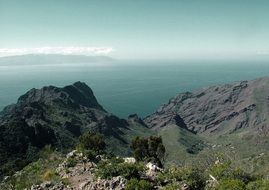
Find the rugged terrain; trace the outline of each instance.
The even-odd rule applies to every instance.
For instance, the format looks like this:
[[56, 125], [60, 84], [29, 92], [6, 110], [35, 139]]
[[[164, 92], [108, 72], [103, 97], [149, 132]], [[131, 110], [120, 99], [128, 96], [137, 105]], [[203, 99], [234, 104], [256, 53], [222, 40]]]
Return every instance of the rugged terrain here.
[[38, 152], [46, 145], [50, 145], [59, 151], [64, 152], [73, 148], [81, 134], [87, 131], [95, 131], [105, 135], [108, 146], [107, 149], [115, 154], [124, 155], [130, 154], [129, 147], [130, 140], [136, 136], [146, 135], [151, 133], [140, 118], [136, 115], [131, 115], [128, 120], [121, 119], [105, 111], [103, 107], [98, 103], [91, 89], [85, 83], [77, 82], [71, 85], [61, 88], [50, 86], [39, 89], [33, 89], [21, 96], [16, 104], [8, 106], [0, 113], [0, 157], [1, 165], [0, 176], [13, 170], [19, 169], [26, 164], [38, 158]]
[[131, 154], [130, 147], [131, 139], [137, 136], [148, 136], [152, 134], [158, 134], [162, 137], [166, 150], [165, 166], [173, 165], [206, 167], [211, 165], [217, 160], [228, 161], [248, 172], [265, 175], [269, 173], [268, 126], [269, 78], [261, 78], [256, 80], [238, 82], [231, 84], [210, 87], [191, 92], [182, 93], [169, 100], [167, 104], [160, 107], [156, 112], [142, 120], [135, 114], [131, 115], [126, 119], [121, 119], [114, 115], [109, 113], [99, 104], [92, 91], [85, 83], [80, 82], [61, 88], [50, 86], [39, 89], [33, 89], [21, 96], [16, 104], [8, 106], [0, 113], [0, 146], [1, 176], [13, 173], [41, 157], [44, 149], [48, 145], [58, 152], [64, 153], [74, 148], [80, 135], [88, 131], [104, 134], [107, 147], [106, 151], [119, 155], [127, 156]]
[[[187, 163], [190, 159], [191, 155], [186, 155], [182, 149], [188, 149], [189, 153], [196, 154], [195, 157], [201, 161], [201, 156], [210, 159], [215, 156], [211, 153], [218, 152], [222, 152], [224, 156], [236, 162], [244, 160], [247, 164], [251, 164], [255, 156], [256, 155], [267, 155], [268, 151], [268, 147], [269, 123], [268, 119], [269, 97], [269, 78], [262, 78], [251, 81], [243, 81], [230, 84], [209, 87], [192, 92], [181, 93], [169, 100], [169, 102], [160, 107], [156, 112], [144, 119], [145, 123], [154, 130], [159, 132], [163, 136], [164, 141], [170, 136], [166, 143], [172, 149], [168, 160], [174, 161], [178, 157], [179, 159], [185, 156]], [[248, 166], [248, 169], [253, 168]]]
[[156, 129], [174, 123], [195, 133], [220, 136], [218, 135], [230, 134], [242, 129], [247, 129], [260, 136], [262, 130], [268, 128], [268, 110], [269, 102], [268, 97], [269, 88], [268, 90], [269, 78], [263, 78], [252, 81], [245, 81], [219, 86], [215, 86], [191, 92], [182, 93], [171, 99], [170, 99], [168, 103], [159, 108], [159, 110], [145, 119], [146, 123]]

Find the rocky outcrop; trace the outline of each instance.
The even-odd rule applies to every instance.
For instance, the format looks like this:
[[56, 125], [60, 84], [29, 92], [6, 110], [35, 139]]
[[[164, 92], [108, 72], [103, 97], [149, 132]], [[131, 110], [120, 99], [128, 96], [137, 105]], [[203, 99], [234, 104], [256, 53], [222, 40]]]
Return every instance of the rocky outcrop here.
[[167, 126], [168, 125], [176, 125], [180, 127], [181, 128], [188, 130], [187, 126], [184, 121], [180, 116], [180, 115], [174, 112], [173, 112], [167, 111], [169, 112], [157, 112], [149, 117], [145, 118], [145, 123], [147, 123], [147, 126], [154, 130], [159, 130], [162, 128]]
[[[45, 181], [39, 184], [32, 185], [31, 190], [64, 190], [62, 189], [71, 190], [113, 190], [111, 189], [120, 190], [124, 190], [126, 186], [127, 179], [122, 176], [116, 176], [111, 178], [103, 179], [95, 175], [98, 168], [96, 164], [92, 161], [88, 159], [81, 153], [76, 150], [74, 150], [67, 154], [63, 162], [59, 164], [58, 168], [56, 168], [56, 173], [60, 176], [61, 180], [59, 182], [51, 181]], [[163, 169], [150, 162], [145, 165], [145, 172], [140, 173], [140, 177], [153, 183], [157, 185], [158, 181], [157, 177], [159, 173], [164, 171]], [[137, 164], [135, 158], [131, 157], [125, 157], [123, 159], [125, 163], [132, 164]], [[103, 161], [108, 159], [103, 155], [99, 155], [96, 157]], [[68, 163], [71, 158], [75, 163], [74, 165], [70, 166]], [[155, 190], [163, 188], [155, 186]], [[68, 184], [64, 184], [63, 181], [68, 181]]]
[[[31, 190], [64, 190], [62, 189], [71, 190], [109, 190], [113, 189], [118, 190], [124, 190], [128, 180], [121, 176], [112, 177], [111, 179], [102, 179], [95, 176], [95, 171], [97, 168], [95, 163], [83, 156], [83, 154], [75, 150], [66, 155], [66, 157], [62, 163], [56, 169], [57, 174], [63, 179], [57, 182], [46, 181], [40, 184], [32, 185]], [[70, 159], [74, 160], [75, 164], [71, 166], [68, 163]], [[62, 181], [66, 180], [70, 183], [64, 184]], [[98, 158], [103, 159], [102, 156], [98, 156]]]
[[148, 128], [148, 127], [140, 117], [136, 114], [133, 114], [129, 115], [127, 120], [128, 120], [129, 123], [138, 123], [143, 126], [147, 128]]
[[146, 124], [154, 129], [157, 129], [176, 124], [180, 127], [186, 128], [194, 133], [199, 133], [215, 135], [229, 134], [244, 128], [248, 130], [251, 130], [255, 128], [256, 133], [265, 126], [269, 126], [268, 117], [268, 109], [269, 103], [268, 99], [269, 89], [269, 78], [263, 78], [252, 81], [244, 81], [231, 84], [210, 87], [191, 92], [182, 93], [169, 100], [169, 102], [161, 107], [154, 113], [143, 120]]

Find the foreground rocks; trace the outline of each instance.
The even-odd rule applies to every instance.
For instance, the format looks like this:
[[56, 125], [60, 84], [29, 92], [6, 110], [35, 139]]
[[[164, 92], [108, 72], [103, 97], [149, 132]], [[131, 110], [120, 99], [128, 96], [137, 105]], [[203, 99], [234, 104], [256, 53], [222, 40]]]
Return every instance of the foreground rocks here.
[[[123, 190], [127, 181], [124, 177], [118, 176], [111, 179], [101, 179], [95, 176], [94, 172], [96, 169], [96, 164], [88, 159], [81, 153], [75, 150], [66, 155], [65, 159], [56, 169], [56, 171], [63, 181], [59, 182], [54, 182], [46, 181], [38, 185], [33, 185], [30, 190], [109, 190], [113, 189], [118, 190]], [[73, 166], [69, 166], [71, 158], [75, 163]], [[134, 158], [125, 158], [128, 160], [134, 161]], [[99, 159], [103, 156], [97, 156]], [[65, 180], [66, 184], [63, 182]]]
[[66, 185], [63, 183], [62, 182], [58, 183], [54, 183], [47, 181], [48, 182], [44, 182], [39, 185], [33, 185], [31, 188], [31, 190], [113, 190], [122, 190], [126, 189], [124, 188], [127, 181], [125, 178], [119, 176], [117, 177], [113, 177], [112, 179], [108, 180], [103, 179], [91, 180], [87, 179], [89, 180], [82, 181], [78, 184], [72, 184], [72, 186], [68, 185]]
[[[124, 190], [127, 182], [127, 179], [121, 176], [112, 177], [111, 179], [102, 179], [94, 175], [96, 170], [97, 170], [96, 163], [89, 160], [81, 153], [75, 150], [66, 155], [66, 157], [62, 163], [56, 168], [56, 171], [62, 180], [60, 182], [56, 182], [46, 181], [40, 184], [34, 185], [29, 190], [113, 190]], [[164, 170], [150, 162], [144, 166], [146, 167], [145, 173], [141, 173], [142, 177], [147, 180], [152, 181], [156, 180], [158, 172], [162, 172]], [[135, 158], [131, 157], [127, 157], [122, 159], [125, 161], [123, 162], [131, 164], [136, 164]], [[103, 156], [97, 156], [96, 159], [107, 159]], [[70, 166], [70, 160], [76, 161], [74, 165]], [[161, 189], [161, 187], [157, 187], [154, 189]]]

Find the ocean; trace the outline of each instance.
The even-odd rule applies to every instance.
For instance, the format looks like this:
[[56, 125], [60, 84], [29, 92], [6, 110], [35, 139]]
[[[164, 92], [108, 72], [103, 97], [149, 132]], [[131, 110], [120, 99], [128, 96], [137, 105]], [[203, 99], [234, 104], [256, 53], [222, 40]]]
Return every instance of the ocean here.
[[269, 76], [269, 62], [246, 62], [224, 61], [213, 62], [199, 61], [190, 62], [174, 61], [116, 61], [116, 63], [108, 64], [78, 64], [44, 65], [24, 65], [0, 66], [0, 109], [2, 110], [5, 106], [16, 102], [18, 97], [32, 88], [39, 88], [43, 86], [52, 85], [61, 87], [79, 81], [85, 82], [91, 87], [100, 104], [108, 111], [120, 117], [126, 117], [130, 114], [137, 113], [139, 116], [144, 117], [154, 112], [161, 104], [165, 103], [172, 97], [181, 92], [190, 91], [203, 87], [222, 84], [242, 80], [250, 80], [260, 77]]

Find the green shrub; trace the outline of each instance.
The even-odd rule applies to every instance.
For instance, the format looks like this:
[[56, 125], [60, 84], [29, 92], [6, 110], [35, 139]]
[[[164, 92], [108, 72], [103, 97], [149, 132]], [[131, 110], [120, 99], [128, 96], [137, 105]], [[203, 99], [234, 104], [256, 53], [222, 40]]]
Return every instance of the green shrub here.
[[99, 154], [93, 150], [80, 149], [80, 150], [83, 154], [85, 156], [89, 159], [91, 160], [95, 160], [97, 155]]
[[269, 188], [269, 180], [256, 180], [258, 181], [251, 182], [248, 184], [246, 189], [249, 190], [268, 190]]
[[66, 165], [69, 169], [69, 167], [73, 167], [76, 166], [77, 162], [77, 160], [71, 157], [69, 157], [66, 161]]
[[55, 149], [50, 145], [45, 145], [43, 149], [41, 150], [39, 154], [41, 158], [47, 158], [52, 155], [55, 151]]
[[168, 182], [167, 186], [165, 187], [168, 189], [170, 189], [176, 185], [178, 186], [176, 182], [182, 182], [182, 181], [186, 182], [189, 186], [191, 190], [202, 189], [205, 187], [206, 183], [206, 178], [204, 172], [198, 169], [194, 168], [179, 168], [173, 167], [158, 175], [158, 178], [157, 178], [160, 184], [164, 184], [164, 182]]
[[204, 146], [204, 144], [200, 143], [195, 143], [197, 144], [190, 145], [190, 146], [186, 148], [186, 151], [190, 154], [197, 154], [201, 151], [203, 150]]
[[238, 168], [234, 169], [235, 168], [232, 168], [230, 163], [225, 163], [221, 164], [217, 164], [210, 168], [209, 174], [213, 175], [215, 177], [219, 180], [226, 179], [233, 179], [241, 181], [246, 184], [257, 179], [257, 177], [253, 175], [251, 175]]
[[223, 179], [225, 180], [221, 180], [219, 186], [218, 184], [217, 190], [245, 190], [245, 186], [244, 182], [240, 181], [241, 180], [231, 179]]
[[161, 137], [150, 136], [149, 138], [143, 138], [137, 137], [133, 140], [131, 144], [131, 148], [133, 151], [134, 157], [139, 161], [150, 161], [158, 165], [158, 166], [162, 166], [164, 161], [165, 153], [165, 148], [163, 144], [162, 139]]
[[110, 179], [110, 178], [118, 176], [122, 176], [128, 179], [135, 178], [139, 178], [139, 173], [143, 171], [144, 169], [143, 165], [140, 164], [124, 163], [122, 159], [119, 159], [116, 158], [105, 161], [101, 161], [99, 162], [97, 167], [98, 169], [96, 172], [97, 176], [101, 177], [102, 178]]
[[230, 163], [225, 163], [221, 164], [216, 164], [211, 167], [209, 173], [213, 176], [219, 180], [222, 179], [232, 178], [233, 175], [231, 174], [233, 173]]
[[178, 183], [174, 182], [174, 183], [167, 184], [167, 185], [163, 187], [163, 190], [175, 190], [179, 189], [180, 185]]
[[189, 186], [191, 190], [203, 189], [205, 187], [206, 183], [206, 179], [203, 172], [201, 170], [194, 168], [189, 168], [191, 169], [186, 169], [182, 170], [182, 178]]
[[88, 133], [84, 133], [81, 137], [80, 135], [79, 142], [79, 147], [86, 150], [91, 150], [97, 153], [102, 153], [104, 150], [106, 146], [103, 135], [102, 135], [98, 133], [90, 132]]
[[57, 175], [56, 172], [51, 169], [46, 170], [45, 172], [42, 176], [43, 181], [51, 181], [51, 180], [56, 178]]
[[127, 183], [125, 188], [127, 189], [125, 190], [151, 190], [152, 188], [151, 184], [147, 181], [143, 180], [139, 180], [135, 178], [131, 178]]
[[254, 181], [258, 178], [256, 176], [252, 175], [249, 174], [238, 168], [234, 170], [233, 170], [232, 174], [232, 178], [235, 179], [237, 179], [244, 182], [246, 184], [252, 181]]
[[157, 180], [159, 184], [165, 184], [163, 183], [167, 182], [182, 181], [183, 180], [182, 173], [182, 168], [172, 167], [169, 168], [165, 170], [165, 171], [158, 174], [157, 176]]
[[[13, 186], [13, 188], [10, 188], [2, 187], [0, 183], [0, 189], [14, 189], [19, 190], [30, 189], [33, 184], [39, 184], [47, 180], [54, 182], [58, 182], [61, 180], [60, 176], [56, 173], [55, 168], [61, 163], [62, 163], [63, 159], [61, 156], [61, 154], [57, 154], [57, 152], [55, 152], [48, 155], [46, 156], [49, 156], [45, 158], [41, 158], [37, 161], [30, 164], [25, 167], [19, 172], [20, 174], [16, 176], [11, 176], [9, 180], [4, 184], [7, 186]], [[55, 157], [52, 160], [51, 157]]]
[[70, 182], [68, 178], [61, 178], [61, 182], [65, 185], [68, 186], [66, 185], [70, 185]]
[[88, 158], [91, 160], [95, 159], [95, 157], [99, 154], [103, 154], [106, 146], [103, 135], [102, 135], [98, 133], [88, 132], [90, 133], [84, 133], [81, 137], [80, 135], [78, 146], [77, 144], [77, 149], [81, 152]]

